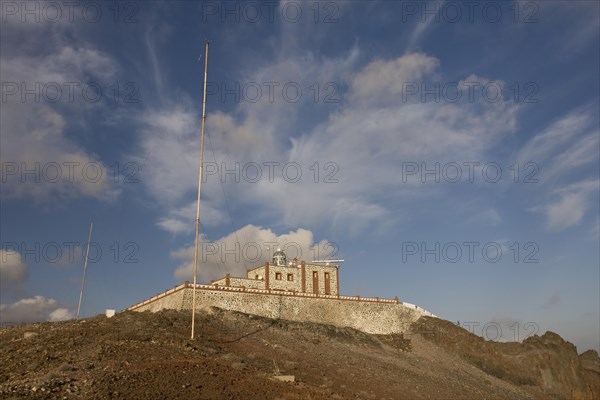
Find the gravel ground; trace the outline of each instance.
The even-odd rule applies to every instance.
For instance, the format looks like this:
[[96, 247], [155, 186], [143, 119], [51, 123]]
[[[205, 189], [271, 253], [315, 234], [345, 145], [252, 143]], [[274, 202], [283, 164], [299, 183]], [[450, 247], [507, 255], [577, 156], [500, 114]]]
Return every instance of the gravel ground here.
[[[190, 340], [190, 312], [164, 311], [155, 314], [127, 312], [108, 318], [102, 316], [76, 321], [22, 325], [0, 329], [0, 397], [10, 399], [32, 398], [37, 399], [191, 399], [514, 399], [560, 398], [529, 382], [519, 383], [488, 370], [470, 358], [441, 343], [428, 339], [417, 330], [411, 335], [370, 335], [351, 329], [314, 324], [279, 321], [210, 308], [198, 314], [196, 340]], [[276, 365], [282, 375], [293, 375], [296, 382], [284, 382], [274, 379]], [[429, 319], [427, 323], [434, 324], [441, 320]]]

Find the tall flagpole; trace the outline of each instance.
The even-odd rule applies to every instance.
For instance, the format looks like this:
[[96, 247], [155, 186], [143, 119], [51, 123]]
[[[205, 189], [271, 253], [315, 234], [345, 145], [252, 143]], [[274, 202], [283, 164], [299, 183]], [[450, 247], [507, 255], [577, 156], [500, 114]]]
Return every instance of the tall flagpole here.
[[198, 268], [199, 235], [200, 213], [200, 202], [202, 178], [203, 167], [205, 126], [206, 112], [206, 99], [207, 79], [208, 57], [209, 44], [208, 40], [205, 44], [205, 54], [204, 77], [203, 104], [202, 109], [201, 132], [200, 155], [200, 159], [198, 183], [197, 208], [196, 213], [195, 236], [194, 267], [193, 285], [192, 308], [191, 339], [194, 339], [196, 304], [196, 291]]
[[85, 259], [83, 276], [82, 281], [79, 300], [76, 318], [79, 319], [81, 306], [85, 284], [88, 261], [90, 245], [92, 234], [93, 226], [93, 222], [91, 222], [90, 227], [87, 246]]

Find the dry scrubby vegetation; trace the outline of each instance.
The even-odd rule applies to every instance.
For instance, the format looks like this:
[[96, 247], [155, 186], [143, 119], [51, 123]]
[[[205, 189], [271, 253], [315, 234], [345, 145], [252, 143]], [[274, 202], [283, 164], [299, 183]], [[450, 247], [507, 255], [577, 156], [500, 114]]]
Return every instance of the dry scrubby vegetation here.
[[[188, 312], [164, 311], [155, 314], [126, 312], [109, 319], [101, 316], [84, 320], [14, 326], [0, 330], [0, 398], [68, 399], [72, 398], [219, 399], [486, 399], [597, 399], [600, 388], [600, 360], [596, 352], [590, 351], [578, 356], [574, 346], [553, 333], [532, 337], [520, 344], [487, 342], [447, 321], [425, 317], [416, 322], [408, 335], [371, 335], [351, 329], [316, 324], [279, 321], [215, 309], [201, 311], [198, 317], [198, 334], [196, 340], [189, 340], [190, 316]], [[283, 374], [294, 375], [296, 382], [281, 382], [273, 379], [275, 363]]]

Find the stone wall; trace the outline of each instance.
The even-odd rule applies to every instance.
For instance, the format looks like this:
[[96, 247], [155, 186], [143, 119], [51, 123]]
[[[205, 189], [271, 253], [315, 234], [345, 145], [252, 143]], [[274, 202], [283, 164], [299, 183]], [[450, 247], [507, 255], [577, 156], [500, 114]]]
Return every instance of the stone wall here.
[[[197, 309], [210, 306], [278, 319], [313, 322], [333, 325], [343, 327], [351, 327], [368, 333], [379, 334], [402, 333], [406, 331], [412, 322], [416, 321], [422, 314], [416, 310], [389, 300], [375, 301], [341, 300], [332, 296], [328, 298], [270, 293], [266, 291], [244, 291], [240, 289], [209, 289], [207, 285], [196, 291], [196, 305]], [[150, 311], [154, 312], [163, 309], [187, 310], [192, 308], [192, 288], [184, 284], [166, 293], [129, 308], [136, 311]]]
[[264, 280], [260, 280], [244, 278], [232, 277], [230, 279], [230, 285], [232, 286], [236, 286], [240, 287], [242, 286], [246, 288], [257, 289], [264, 289], [265, 285], [265, 284]]
[[[152, 298], [141, 303], [141, 306], [137, 305], [128, 308], [128, 310], [157, 312], [163, 309], [183, 310], [183, 304], [184, 290], [192, 290], [190, 289], [185, 289], [185, 285], [182, 285], [155, 297], [157, 299]], [[198, 296], [199, 291], [197, 293]]]
[[250, 279], [256, 279], [256, 276], [262, 277], [263, 280], [265, 277], [265, 267], [263, 266], [261, 266], [256, 268], [248, 270], [247, 273], [247, 278]]
[[226, 279], [226, 277], [223, 277], [223, 278], [216, 280], [211, 281], [211, 285], [226, 286], [227, 286]]
[[211, 281], [211, 286], [221, 286], [242, 287], [252, 289], [265, 289], [265, 284], [264, 280], [260, 280], [244, 278], [227, 276], [217, 280]]

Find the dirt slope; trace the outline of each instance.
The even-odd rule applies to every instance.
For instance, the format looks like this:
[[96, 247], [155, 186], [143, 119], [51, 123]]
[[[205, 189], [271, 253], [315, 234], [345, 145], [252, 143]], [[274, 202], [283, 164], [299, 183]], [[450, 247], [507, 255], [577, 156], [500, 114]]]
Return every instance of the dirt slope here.
[[519, 386], [541, 398], [564, 399], [598, 399], [600, 376], [600, 360], [596, 351], [589, 351], [578, 356], [575, 345], [563, 340], [557, 333], [547, 332], [541, 336], [531, 336], [521, 343], [503, 343], [487, 341], [449, 322], [435, 318], [423, 317], [413, 325], [414, 332], [420, 332], [422, 337], [459, 356], [471, 364], [496, 377]]
[[[560, 398], [566, 385], [572, 385], [573, 392], [591, 398], [592, 393], [583, 379], [599, 365], [597, 354], [585, 353], [579, 365], [560, 337], [540, 338], [522, 345], [527, 350], [521, 355], [498, 349], [489, 343], [452, 347], [440, 340], [432, 340], [418, 330], [435, 328], [452, 329], [446, 321], [422, 318], [415, 326], [415, 333], [404, 336], [379, 336], [328, 326], [277, 321], [212, 308], [199, 314], [196, 341], [189, 340], [190, 316], [188, 312], [166, 311], [154, 314], [126, 312], [109, 319], [101, 316], [85, 320], [27, 325], [0, 330], [0, 398], [83, 398], [162, 399], [166, 398], [229, 399], [531, 399]], [[282, 374], [296, 376], [294, 383], [274, 381], [274, 361]], [[519, 381], [521, 372], [509, 372], [521, 361], [521, 369], [527, 380]], [[549, 366], [551, 376], [537, 370]], [[588, 379], [599, 377], [597, 369]]]

